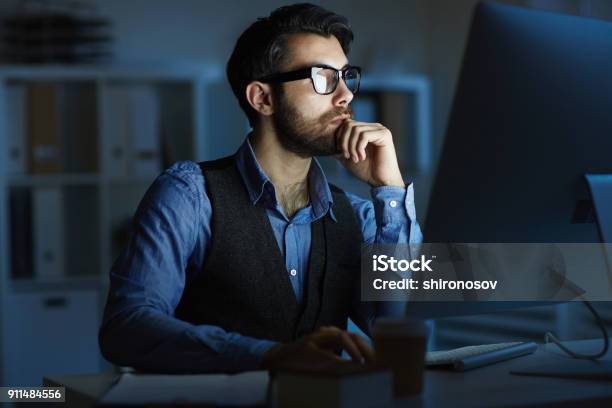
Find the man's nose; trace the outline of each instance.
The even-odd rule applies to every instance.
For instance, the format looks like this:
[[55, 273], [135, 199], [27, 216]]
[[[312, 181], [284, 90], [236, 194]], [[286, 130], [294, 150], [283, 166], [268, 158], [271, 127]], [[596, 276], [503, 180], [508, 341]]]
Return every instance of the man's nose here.
[[348, 89], [343, 79], [340, 77], [338, 85], [336, 89], [333, 94], [333, 102], [334, 106], [348, 106], [352, 100], [354, 96], [352, 92]]

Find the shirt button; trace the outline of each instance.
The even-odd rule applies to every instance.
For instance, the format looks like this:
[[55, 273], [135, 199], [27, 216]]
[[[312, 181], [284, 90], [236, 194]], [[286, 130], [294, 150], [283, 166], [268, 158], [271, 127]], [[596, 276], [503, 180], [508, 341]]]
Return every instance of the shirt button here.
[[296, 276], [297, 272], [295, 269], [291, 269], [290, 272], [290, 273], [292, 276]]
[[395, 208], [397, 205], [397, 201], [395, 200], [391, 200], [389, 203], [389, 205], [393, 208]]

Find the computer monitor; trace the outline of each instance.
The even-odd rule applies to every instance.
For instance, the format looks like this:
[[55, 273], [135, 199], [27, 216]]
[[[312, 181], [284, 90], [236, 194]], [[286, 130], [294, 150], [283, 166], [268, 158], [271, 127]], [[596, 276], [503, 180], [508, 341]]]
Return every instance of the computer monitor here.
[[[481, 2], [475, 10], [446, 134], [423, 228], [424, 242], [459, 243], [594, 243], [602, 241], [584, 174], [612, 174], [612, 22]], [[473, 314], [544, 304], [540, 302], [467, 302], [441, 303], [416, 302], [409, 304], [407, 313], [412, 316], [437, 317], [461, 314]]]

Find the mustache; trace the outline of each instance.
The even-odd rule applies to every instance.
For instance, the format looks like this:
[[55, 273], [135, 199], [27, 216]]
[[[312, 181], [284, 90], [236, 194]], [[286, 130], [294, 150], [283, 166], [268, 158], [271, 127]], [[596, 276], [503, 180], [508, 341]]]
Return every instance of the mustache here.
[[336, 108], [324, 114], [321, 118], [322, 122], [326, 122], [338, 116], [343, 115], [348, 115], [352, 120], [353, 118], [353, 111], [351, 106], [350, 105], [344, 108]]

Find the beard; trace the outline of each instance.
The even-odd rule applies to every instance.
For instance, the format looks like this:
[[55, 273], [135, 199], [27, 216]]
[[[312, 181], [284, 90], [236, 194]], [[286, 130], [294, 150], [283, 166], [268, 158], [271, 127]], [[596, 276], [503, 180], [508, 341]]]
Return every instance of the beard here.
[[350, 106], [345, 108], [337, 108], [325, 113], [314, 119], [307, 119], [293, 106], [287, 101], [282, 91], [277, 93], [278, 97], [278, 105], [272, 117], [272, 122], [280, 144], [287, 150], [296, 154], [301, 157], [324, 156], [334, 155], [341, 152], [336, 143], [337, 139], [335, 135], [337, 128], [329, 125], [330, 121], [339, 115], [348, 114], [353, 115]]

